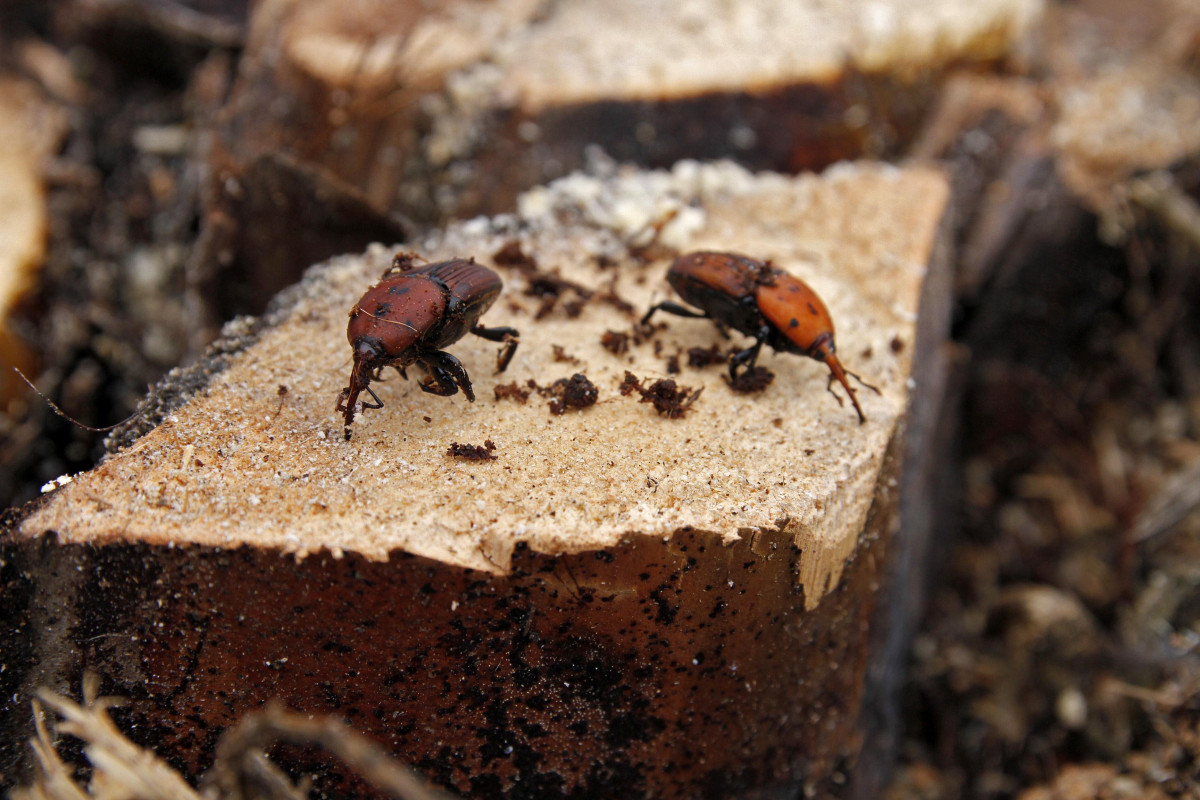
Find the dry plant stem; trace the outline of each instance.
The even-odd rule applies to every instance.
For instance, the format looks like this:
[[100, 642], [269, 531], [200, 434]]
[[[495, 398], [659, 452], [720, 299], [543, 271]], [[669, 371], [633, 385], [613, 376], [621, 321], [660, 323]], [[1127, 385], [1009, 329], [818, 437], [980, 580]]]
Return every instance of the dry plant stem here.
[[[356, 773], [376, 787], [402, 800], [453, 800], [453, 796], [433, 787], [415, 773], [399, 764], [373, 742], [331, 718], [313, 718], [288, 711], [273, 701], [260, 711], [248, 715], [222, 737], [217, 748], [217, 759], [210, 775], [210, 781], [224, 799], [252, 796], [243, 794], [244, 778], [252, 774], [266, 783], [282, 788], [287, 782], [283, 775], [260, 754], [264, 748], [277, 741], [300, 745], [317, 745], [338, 757]], [[281, 793], [268, 796], [281, 797], [303, 797], [303, 793], [297, 794]]]
[[52, 744], [49, 731], [46, 725], [45, 712], [41, 704], [34, 700], [32, 704], [35, 718], [36, 736], [28, 742], [34, 753], [36, 769], [36, 778], [33, 786], [15, 790], [12, 794], [13, 800], [88, 800], [87, 794], [71, 779], [71, 770], [63, 764]]
[[1185, 238], [1194, 247], [1200, 250], [1200, 204], [1179, 189], [1170, 173], [1159, 171], [1133, 181], [1129, 184], [1128, 193], [1130, 200], [1160, 220], [1168, 230]]
[[303, 800], [308, 796], [307, 787], [303, 781], [300, 786], [293, 785], [286, 775], [258, 749], [234, 754], [235, 762], [227, 764], [221, 763], [215, 766], [213, 772], [219, 772], [218, 783], [209, 784], [205, 794], [225, 800]]
[[1181, 522], [1200, 505], [1200, 461], [1196, 461], [1172, 478], [1157, 492], [1134, 522], [1132, 534], [1132, 540], [1137, 543], [1144, 542], [1170, 531]]
[[48, 405], [55, 414], [82, 429], [99, 433], [111, 431], [128, 423], [144, 414], [149, 407], [153, 396], [153, 390], [151, 390], [151, 397], [139, 405], [132, 414], [119, 422], [103, 427], [94, 427], [83, 424], [64, 411], [48, 397], [38, 389], [36, 385], [19, 369], [15, 366], [11, 368], [21, 380]]
[[30, 789], [28, 794], [19, 797], [58, 800], [94, 797], [134, 797], [140, 800], [200, 800], [200, 796], [174, 770], [151, 753], [129, 742], [109, 719], [105, 709], [120, 703], [115, 698], [96, 698], [94, 676], [85, 677], [85, 707], [45, 689], [38, 691], [40, 701], [62, 717], [61, 730], [87, 742], [85, 752], [97, 776], [104, 775], [103, 782], [93, 778], [93, 788], [101, 791], [85, 792], [72, 781], [67, 770], [53, 751], [44, 724], [39, 717], [38, 736], [33, 745], [39, 764], [48, 779], [42, 787]]
[[[34, 785], [13, 791], [12, 800], [203, 800], [304, 800], [308, 794], [307, 784], [294, 785], [265, 755], [264, 749], [279, 741], [301, 745], [317, 745], [334, 754], [374, 786], [402, 800], [452, 800], [452, 796], [428, 785], [424, 780], [395, 761], [371, 741], [331, 718], [313, 719], [287, 711], [277, 703], [270, 703], [261, 711], [247, 715], [219, 741], [216, 761], [200, 794], [175, 771], [149, 751], [130, 743], [109, 719], [107, 709], [122, 702], [117, 698], [96, 698], [97, 678], [86, 675], [83, 706], [43, 688], [34, 704], [36, 735], [30, 742], [38, 773]], [[91, 784], [86, 790], [73, 781], [71, 768], [63, 763], [54, 747], [43, 704], [62, 717], [59, 729], [86, 742], [85, 752], [95, 771]]]

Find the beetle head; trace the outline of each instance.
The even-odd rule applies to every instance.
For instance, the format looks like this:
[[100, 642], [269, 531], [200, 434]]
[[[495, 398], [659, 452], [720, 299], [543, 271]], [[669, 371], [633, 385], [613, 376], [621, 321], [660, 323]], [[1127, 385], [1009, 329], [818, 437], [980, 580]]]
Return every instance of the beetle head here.
[[384, 363], [386, 356], [383, 346], [376, 338], [364, 336], [354, 341], [353, 354], [354, 361], [350, 381], [349, 390], [352, 398], [356, 398], [358, 393], [366, 389], [371, 381], [372, 377]]
[[806, 356], [823, 363], [827, 362], [831, 358], [836, 361], [836, 349], [832, 333], [826, 332], [817, 337], [807, 349], [803, 351]]
[[337, 409], [345, 414], [346, 434], [349, 439], [349, 427], [352, 423], [355, 415], [358, 398], [361, 392], [368, 389], [373, 372], [381, 365], [385, 355], [381, 344], [374, 337], [362, 336], [353, 342], [353, 353], [354, 361], [348, 386], [342, 390], [337, 403]]
[[[363, 336], [355, 340], [353, 344], [354, 374], [358, 376], [360, 369], [366, 370], [368, 375], [378, 362], [384, 358], [384, 351], [381, 343], [373, 337]], [[359, 383], [356, 379], [351, 383]], [[369, 376], [364, 384], [370, 380]]]

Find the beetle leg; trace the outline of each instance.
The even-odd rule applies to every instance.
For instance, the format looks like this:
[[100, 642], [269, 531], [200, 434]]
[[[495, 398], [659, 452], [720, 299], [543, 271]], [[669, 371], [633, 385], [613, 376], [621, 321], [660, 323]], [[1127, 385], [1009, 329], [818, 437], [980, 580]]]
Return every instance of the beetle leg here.
[[743, 366], [748, 370], [753, 369], [763, 342], [759, 341], [750, 347], [734, 354], [730, 359], [730, 379], [736, 381], [738, 368]]
[[352, 386], [343, 388], [338, 397], [335, 410], [344, 414], [345, 423], [344, 432], [346, 442], [351, 440], [351, 431], [350, 427], [357, 411], [358, 399], [360, 392], [365, 390], [376, 401], [373, 405], [364, 401], [361, 405], [362, 409], [379, 409], [383, 407], [383, 403], [368, 385], [358, 387]]
[[463, 391], [469, 402], [475, 402], [475, 397], [471, 381], [465, 369], [459, 360], [454, 356], [447, 353], [440, 353], [441, 366], [453, 376], [453, 379]]
[[454, 395], [461, 388], [469, 401], [474, 403], [474, 393], [470, 379], [460, 361], [451, 354], [439, 351], [434, 351], [425, 355], [421, 362], [429, 372], [430, 379], [423, 380], [418, 384], [423, 391], [442, 396]]
[[370, 404], [365, 401], [362, 402], [362, 409], [381, 409], [384, 405], [368, 384], [362, 388], [373, 398], [375, 404]]
[[362, 409], [378, 409], [383, 408], [383, 403], [368, 385], [354, 391], [349, 387], [343, 388], [338, 397], [335, 410], [341, 412], [349, 412], [346, 424], [350, 424], [356, 411], [355, 407], [358, 403], [358, 398], [361, 391], [365, 391], [375, 400], [374, 404], [363, 401], [361, 405]]
[[678, 316], [692, 318], [708, 318], [709, 314], [691, 309], [671, 301], [663, 301], [651, 307], [641, 319], [640, 324], [643, 326], [647, 325], [650, 319], [655, 312], [660, 310]]
[[449, 396], [457, 393], [459, 388], [452, 375], [448, 370], [436, 365], [428, 365], [428, 375], [417, 383], [419, 387], [424, 392], [441, 396]]
[[471, 333], [491, 341], [500, 342], [507, 342], [517, 340], [519, 336], [518, 332], [515, 328], [507, 327], [499, 327], [489, 328], [479, 325], [475, 325], [470, 330]]
[[488, 328], [478, 325], [471, 327], [471, 333], [491, 341], [505, 343], [499, 353], [497, 361], [497, 372], [504, 372], [511, 361], [519, 344], [519, 333], [515, 328], [503, 327]]
[[497, 374], [506, 370], [515, 354], [517, 348], [519, 344], [519, 339], [515, 336], [505, 340], [505, 344], [498, 353], [497, 364]]
[[757, 336], [754, 345], [733, 355], [730, 359], [730, 379], [736, 382], [738, 367], [743, 366], [748, 370], [753, 369], [759, 354], [763, 345], [770, 334], [770, 328], [763, 327]]
[[414, 268], [418, 260], [422, 262], [428, 263], [428, 259], [414, 252], [403, 252], [395, 254], [392, 264], [383, 272], [383, 277], [387, 277], [394, 274], [408, 272]]

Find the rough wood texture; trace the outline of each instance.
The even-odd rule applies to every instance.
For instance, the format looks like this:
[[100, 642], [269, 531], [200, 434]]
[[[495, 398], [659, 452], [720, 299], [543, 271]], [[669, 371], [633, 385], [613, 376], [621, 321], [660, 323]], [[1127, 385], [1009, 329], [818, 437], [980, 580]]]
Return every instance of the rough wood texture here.
[[[823, 178], [750, 180], [741, 170], [689, 166], [662, 177], [646, 176], [590, 211], [601, 226], [566, 231], [552, 220], [605, 190], [599, 181], [582, 177], [525, 198], [525, 226], [512, 219], [458, 226], [416, 249], [428, 259], [473, 255], [486, 263], [511, 240], [558, 277], [602, 294], [607, 286], [638, 311], [666, 293], [664, 258], [645, 268], [602, 265], [599, 258], [624, 260], [621, 236], [629, 237], [684, 198], [699, 197], [704, 207], [686, 210], [667, 229], [668, 241], [694, 249], [729, 249], [771, 259], [802, 274], [833, 309], [845, 361], [883, 392], [860, 392], [869, 421], [863, 426], [824, 389], [828, 374], [816, 364], [791, 357], [764, 359], [778, 374], [770, 390], [754, 396], [730, 393], [719, 368], [679, 377], [707, 394], [682, 420], [669, 420], [617, 392], [625, 371], [661, 377], [667, 365], [648, 345], [617, 359], [600, 344], [606, 330], [628, 331], [635, 315], [593, 296], [577, 319], [561, 311], [531, 323], [539, 304], [522, 295], [523, 279], [508, 269], [509, 292], [486, 317], [486, 323], [521, 328], [524, 340], [508, 373], [494, 377], [495, 346], [472, 337], [452, 348], [473, 376], [483, 402], [433, 401], [410, 383], [395, 379], [379, 389], [387, 408], [359, 415], [348, 446], [331, 403], [349, 375], [344, 313], [391, 261], [392, 248], [337, 260], [290, 295], [294, 308], [188, 406], [130, 449], [79, 479], [26, 524], [78, 543], [128, 538], [155, 543], [270, 546], [302, 555], [324, 547], [382, 559], [397, 548], [468, 568], [502, 572], [518, 539], [547, 554], [610, 547], [630, 530], [656, 536], [685, 526], [702, 527], [731, 541], [746, 529], [789, 527], [803, 552], [800, 579], [811, 607], [834, 582], [854, 546], [883, 453], [904, 408], [917, 299], [945, 194], [937, 173], [865, 167], [835, 170]], [[487, 397], [496, 383], [550, 382], [583, 371], [601, 389], [601, 404], [552, 419], [543, 400], [520, 405]], [[658, 338], [666, 355], [723, 342], [711, 322], [672, 319]], [[496, 440], [500, 457], [493, 465], [445, 459], [449, 443]], [[236, 525], [213, 524], [213, 511], [236, 513]], [[706, 191], [706, 182], [723, 183], [728, 194]], [[554, 344], [576, 361], [556, 362]]]
[[[652, 165], [690, 157], [739, 156], [761, 167], [795, 170], [823, 166], [885, 145], [871, 137], [908, 138], [929, 93], [925, 81], [955, 62], [992, 60], [1005, 55], [1041, 12], [1039, 0], [991, 0], [965, 7], [950, 1], [825, 3], [765, 1], [739, 5], [703, 0], [668, 6], [634, 0], [549, 4], [525, 0], [450, 3], [431, 9], [361, 0], [301, 4], [275, 0], [259, 7], [238, 84], [222, 125], [221, 147], [240, 158], [271, 150], [284, 150], [360, 188], [377, 207], [418, 211], [425, 202], [446, 203], [440, 214], [510, 211], [517, 192], [583, 166], [583, 147], [595, 142], [615, 157]], [[440, 185], [441, 198], [421, 197]]]
[[[378, 386], [387, 408], [361, 414], [347, 443], [332, 404], [349, 371], [344, 314], [394, 252], [381, 247], [316, 268], [248, 338], [240, 327], [236, 348], [161, 425], [33, 510], [9, 545], [46, 603], [37, 613], [78, 624], [45, 626], [23, 686], [63, 682], [84, 665], [110, 676], [113, 691], [135, 697], [129, 719], [190, 775], [206, 766], [219, 731], [272, 695], [305, 712], [337, 712], [442, 783], [472, 796], [793, 796], [801, 786], [832, 787], [837, 767], [855, 754], [872, 613], [897, 523], [898, 480], [921, 293], [942, 229], [949, 186], [937, 170], [864, 165], [839, 167], [818, 178], [752, 177], [736, 167], [683, 164], [671, 173], [634, 173], [607, 180], [578, 176], [523, 198], [522, 215], [460, 224], [417, 244], [427, 258], [474, 254], [486, 262], [513, 240], [545, 270], [595, 292], [572, 318], [567, 297], [540, 320], [530, 273], [500, 266], [508, 290], [484, 322], [520, 327], [522, 346], [507, 375], [492, 376], [496, 345], [469, 338], [453, 347], [475, 380], [478, 402], [430, 397], [398, 378]], [[821, 365], [796, 357], [763, 355], [776, 380], [761, 394], [736, 394], [722, 380], [723, 368], [686, 369], [675, 379], [705, 391], [684, 418], [671, 420], [615, 390], [625, 371], [660, 378], [670, 356], [689, 347], [730, 346], [709, 322], [671, 318], [654, 338], [617, 357], [599, 344], [606, 330], [629, 331], [632, 317], [664, 294], [667, 259], [629, 244], [669, 210], [678, 211], [655, 246], [732, 249], [771, 259], [803, 276], [826, 300], [838, 325], [839, 353], [882, 393], [862, 392], [866, 425], [827, 394]], [[554, 417], [536, 394], [524, 405], [492, 397], [498, 383], [549, 382], [582, 371], [600, 388], [599, 404]], [[449, 443], [495, 441], [497, 460], [467, 463], [446, 456]], [[346, 790], [336, 770], [319, 779], [325, 792]]]
[[[949, 69], [962, 64], [987, 64], [1004, 57], [1041, 13], [1041, 0], [988, 0], [967, 5], [949, 0], [826, 3], [771, 0], [737, 4], [708, 0], [666, 5], [635, 0], [541, 3], [530, 0], [462, 1], [423, 7], [366, 0], [272, 1], [259, 4], [233, 94], [215, 125], [209, 217], [193, 271], [198, 282], [237, 283], [246, 269], [273, 274], [277, 290], [315, 260], [341, 251], [273, 232], [288, 230], [278, 191], [256, 186], [282, 162], [300, 168], [326, 192], [359, 201], [361, 226], [396, 224], [395, 214], [424, 222], [512, 211], [518, 193], [584, 167], [596, 146], [618, 161], [665, 168], [684, 158], [733, 158], [752, 168], [794, 172], [861, 157], [897, 155], [910, 142]], [[227, 312], [261, 309], [273, 292], [260, 284], [220, 307]], [[283, 205], [303, 208], [306, 195], [297, 189]], [[314, 218], [306, 229], [318, 241], [324, 225]]]

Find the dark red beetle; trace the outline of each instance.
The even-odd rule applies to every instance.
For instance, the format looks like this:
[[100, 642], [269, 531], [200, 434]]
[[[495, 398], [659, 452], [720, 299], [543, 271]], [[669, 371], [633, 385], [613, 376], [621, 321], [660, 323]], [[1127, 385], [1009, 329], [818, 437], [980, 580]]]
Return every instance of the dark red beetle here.
[[667, 300], [653, 306], [641, 320], [644, 326], [658, 309], [684, 317], [712, 319], [718, 326], [731, 327], [756, 339], [752, 346], [733, 355], [730, 361], [730, 377], [736, 384], [738, 367], [753, 368], [762, 346], [766, 344], [779, 351], [809, 356], [826, 364], [830, 370], [830, 388], [835, 378], [847, 391], [861, 422], [865, 417], [846, 376], [851, 375], [878, 393], [876, 389], [845, 369], [835, 354], [833, 322], [823, 302], [807, 284], [769, 263], [732, 253], [696, 252], [678, 257], [668, 272], [667, 280], [680, 296], [700, 312]]
[[416, 267], [412, 254], [399, 254], [377, 284], [368, 289], [351, 311], [347, 332], [354, 359], [349, 386], [340, 391], [335, 410], [344, 412], [347, 439], [361, 391], [368, 392], [375, 404], [362, 403], [362, 408], [381, 408], [383, 404], [368, 384], [379, 379], [383, 368], [393, 366], [407, 379], [405, 368], [416, 363], [428, 374], [417, 383], [424, 392], [445, 396], [453, 395], [461, 389], [471, 403], [475, 399], [471, 381], [459, 359], [441, 350], [469, 333], [504, 344], [498, 358], [498, 372], [506, 369], [518, 346], [518, 331], [509, 327], [484, 328], [476, 323], [501, 292], [503, 282], [495, 272], [471, 260], [457, 259]]

